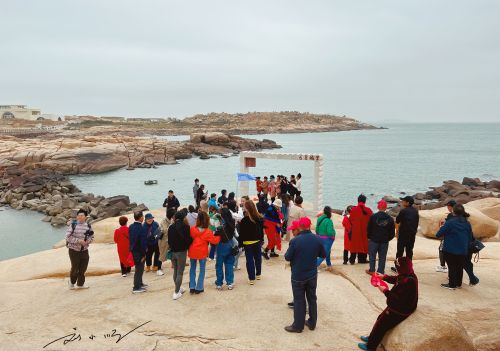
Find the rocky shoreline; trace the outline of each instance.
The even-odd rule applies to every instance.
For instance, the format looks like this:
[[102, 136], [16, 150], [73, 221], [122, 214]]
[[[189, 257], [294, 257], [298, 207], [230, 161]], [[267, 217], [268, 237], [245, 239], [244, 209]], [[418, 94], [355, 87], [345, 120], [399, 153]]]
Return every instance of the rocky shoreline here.
[[100, 173], [123, 168], [133, 169], [137, 167], [154, 167], [158, 165], [173, 164], [179, 160], [193, 157], [208, 158], [212, 155], [232, 155], [237, 154], [241, 151], [248, 151], [281, 148], [276, 142], [267, 139], [261, 140], [245, 138], [217, 132], [209, 133], [192, 133], [189, 141], [170, 141], [149, 137], [126, 136], [118, 133], [108, 133], [97, 135], [86, 133], [72, 133], [56, 139], [37, 138], [31, 139], [24, 139], [13, 137], [2, 137], [0, 147], [0, 167], [16, 166], [27, 169], [41, 168], [56, 171], [67, 175]]
[[[419, 210], [431, 210], [443, 207], [451, 200], [455, 200], [458, 203], [465, 204], [472, 201], [487, 198], [500, 198], [500, 180], [482, 181], [478, 178], [474, 178], [464, 177], [462, 182], [451, 180], [444, 181], [442, 185], [437, 187], [429, 187], [430, 190], [424, 193], [420, 192], [412, 195], [415, 200], [415, 204]], [[401, 209], [399, 197], [386, 195], [383, 199], [389, 204], [389, 213], [395, 217]], [[399, 195], [403, 196], [408, 193], [402, 191]]]

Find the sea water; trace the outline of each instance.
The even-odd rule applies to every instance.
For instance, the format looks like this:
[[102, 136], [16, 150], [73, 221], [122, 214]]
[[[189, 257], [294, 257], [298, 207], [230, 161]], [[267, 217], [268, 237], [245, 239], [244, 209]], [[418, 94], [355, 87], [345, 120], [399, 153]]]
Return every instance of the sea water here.
[[[284, 148], [269, 151], [306, 154], [317, 153], [324, 154], [324, 165], [323, 204], [342, 209], [351, 204], [355, 204], [358, 194], [363, 193], [368, 196], [368, 204], [372, 206], [381, 197], [388, 194], [397, 195], [401, 192], [412, 194], [426, 191], [429, 186], [439, 186], [445, 179], [461, 180], [465, 176], [488, 180], [500, 178], [500, 124], [392, 124], [386, 129], [323, 133], [277, 134], [246, 136], [259, 139], [266, 138], [274, 140]], [[209, 192], [220, 193], [220, 190], [237, 191], [236, 175], [239, 170], [239, 156], [234, 157], [203, 160], [196, 158], [182, 160], [176, 165], [161, 166], [155, 169], [137, 169], [130, 171], [123, 169], [102, 174], [72, 176], [71, 180], [83, 191], [105, 196], [128, 195], [132, 201], [145, 204], [150, 208], [160, 208], [169, 190], [174, 190], [183, 206], [194, 203], [192, 188], [195, 178], [199, 178]], [[43, 217], [37, 214], [26, 215], [27, 211], [17, 212], [10, 210], [0, 212], [1, 237], [3, 244], [0, 254], [0, 259], [17, 256], [35, 251], [49, 248], [64, 235], [62, 229], [53, 230], [48, 224], [39, 221]], [[282, 174], [286, 176], [301, 173], [303, 177], [303, 195], [306, 201], [312, 201], [313, 171], [313, 162], [257, 159], [257, 166], [249, 172], [257, 176]], [[163, 137], [169, 140], [185, 140], [187, 136]], [[158, 185], [144, 185], [144, 180], [158, 180]], [[256, 189], [252, 183], [250, 189]]]

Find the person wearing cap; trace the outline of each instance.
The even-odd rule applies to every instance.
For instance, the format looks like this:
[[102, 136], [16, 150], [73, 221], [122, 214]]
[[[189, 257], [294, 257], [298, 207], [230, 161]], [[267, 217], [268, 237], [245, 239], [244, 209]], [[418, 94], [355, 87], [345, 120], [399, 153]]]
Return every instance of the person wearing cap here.
[[393, 218], [386, 213], [387, 206], [387, 202], [381, 199], [377, 204], [378, 212], [372, 215], [369, 220], [367, 232], [369, 241], [369, 269], [365, 271], [369, 274], [373, 274], [375, 271], [375, 261], [378, 253], [378, 265], [377, 272], [380, 274], [384, 274], [389, 241], [393, 239], [395, 235], [395, 224]]
[[[411, 260], [413, 256], [413, 250], [419, 222], [419, 214], [417, 208], [413, 207], [414, 201], [413, 196], [406, 196], [401, 198], [400, 198], [403, 209], [399, 213], [396, 218], [397, 229], [397, 247], [396, 258], [404, 256], [403, 255], [406, 251], [406, 256]], [[396, 267], [391, 267], [391, 271], [396, 271]]]
[[281, 250], [281, 238], [280, 234], [281, 230], [283, 216], [281, 212], [282, 202], [280, 199], [276, 199], [268, 208], [264, 216], [264, 231], [268, 239], [268, 244], [262, 254], [265, 259], [267, 260], [271, 257], [275, 258], [280, 256], [274, 250]]
[[[440, 263], [436, 268], [436, 272], [438, 272], [447, 273], [448, 271], [444, 257], [443, 250], [443, 245], [444, 241], [442, 240], [440, 241], [439, 250], [439, 263]], [[453, 207], [458, 203], [454, 200], [451, 200], [446, 203], [446, 207], [447, 207], [449, 213], [447, 214], [446, 218], [441, 221], [440, 223], [440, 227], [442, 227], [445, 223], [447, 221], [452, 218], [453, 218]]]
[[155, 221], [152, 213], [147, 213], [145, 216], [145, 221], [143, 225], [146, 232], [147, 244], [146, 258], [146, 262], [145, 273], [150, 271], [157, 272], [158, 277], [164, 275], [161, 269], [162, 263], [160, 260], [160, 252], [158, 244], [158, 240], [161, 233], [159, 224]]
[[363, 342], [358, 344], [358, 347], [363, 350], [370, 350], [375, 351], [387, 332], [406, 319], [416, 310], [418, 303], [418, 279], [414, 272], [412, 262], [408, 257], [401, 257], [396, 259], [395, 263], [398, 274], [395, 276], [383, 275], [381, 279], [394, 286], [389, 290], [387, 286], [378, 286], [378, 289], [387, 297], [387, 306], [378, 317], [369, 335], [360, 337]]
[[[331, 259], [331, 251], [335, 238], [336, 233], [335, 231], [333, 222], [331, 218], [332, 216], [332, 210], [330, 206], [325, 206], [322, 215], [317, 219], [316, 226], [316, 233], [319, 237], [324, 247], [326, 254], [326, 258], [327, 270], [330, 271], [332, 266]], [[318, 257], [317, 262], [318, 269], [321, 264], [325, 259]]]
[[349, 260], [350, 264], [355, 264], [356, 256], [358, 259], [358, 263], [367, 263], [368, 243], [367, 228], [369, 219], [373, 213], [372, 210], [365, 205], [366, 201], [366, 196], [362, 194], [358, 196], [358, 205], [352, 208], [350, 213], [351, 229], [351, 238], [350, 242], [351, 254]]
[[173, 299], [176, 300], [180, 298], [185, 291], [185, 289], [181, 287], [183, 279], [184, 270], [186, 265], [187, 256], [187, 252], [193, 240], [192, 239], [190, 233], [190, 227], [184, 221], [185, 217], [183, 212], [177, 212], [174, 217], [175, 221], [168, 229], [168, 244], [172, 255], [173, 277], [175, 288], [173, 295]]
[[[318, 236], [312, 233], [310, 229], [311, 225], [311, 220], [306, 217], [299, 219], [300, 233], [291, 240], [288, 248], [285, 254], [285, 260], [291, 263], [291, 282], [293, 294], [294, 321], [291, 325], [284, 328], [287, 332], [296, 333], [301, 333], [305, 325], [311, 330], [316, 329], [317, 317], [317, 299], [316, 295], [317, 279], [317, 257], [326, 258], [326, 253], [324, 247]], [[309, 309], [309, 319], [305, 321], [306, 313], [306, 298]]]

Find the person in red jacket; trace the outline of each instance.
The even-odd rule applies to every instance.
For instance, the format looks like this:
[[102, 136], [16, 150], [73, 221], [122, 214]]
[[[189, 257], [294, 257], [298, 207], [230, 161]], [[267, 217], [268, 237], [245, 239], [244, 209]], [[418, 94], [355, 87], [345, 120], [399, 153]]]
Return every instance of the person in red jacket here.
[[361, 339], [365, 343], [359, 343], [358, 347], [363, 350], [371, 350], [375, 351], [382, 340], [386, 332], [394, 327], [406, 319], [416, 310], [418, 302], [418, 279], [414, 272], [412, 262], [408, 257], [399, 257], [395, 262], [398, 275], [396, 276], [383, 275], [382, 279], [387, 282], [394, 285], [392, 289], [382, 286], [377, 287], [387, 298], [387, 306], [379, 316], [369, 336], [362, 336]]
[[358, 258], [358, 263], [367, 263], [368, 243], [367, 228], [369, 219], [373, 213], [372, 210], [365, 205], [366, 201], [366, 196], [362, 194], [358, 196], [358, 205], [352, 208], [350, 215], [350, 219], [352, 227], [351, 232], [350, 248], [351, 254], [349, 261], [353, 265], [356, 260], [356, 255]]
[[127, 223], [129, 218], [122, 216], [119, 220], [120, 227], [115, 230], [114, 235], [114, 241], [117, 245], [117, 249], [120, 262], [122, 277], [126, 277], [130, 272], [133, 265], [133, 259], [129, 250], [129, 236]]
[[351, 222], [349, 217], [350, 215], [351, 210], [353, 206], [349, 205], [345, 210], [343, 219], [342, 224], [344, 228], [344, 242], [343, 259], [343, 263], [345, 266], [348, 262], [350, 247], [350, 240], [351, 240], [350, 236], [352, 235], [351, 231], [352, 227]]
[[[197, 218], [195, 226], [191, 227], [190, 232], [193, 241], [189, 248], [188, 255], [190, 259], [190, 280], [189, 285], [191, 294], [199, 294], [204, 292], [204, 279], [205, 275], [206, 259], [208, 255], [208, 243], [215, 245], [218, 244], [220, 240], [220, 236], [214, 236], [214, 233], [208, 228], [210, 220], [209, 216], [205, 211], [200, 211]], [[200, 271], [198, 276], [198, 280], [196, 280], [196, 268], [198, 261], [200, 265]]]

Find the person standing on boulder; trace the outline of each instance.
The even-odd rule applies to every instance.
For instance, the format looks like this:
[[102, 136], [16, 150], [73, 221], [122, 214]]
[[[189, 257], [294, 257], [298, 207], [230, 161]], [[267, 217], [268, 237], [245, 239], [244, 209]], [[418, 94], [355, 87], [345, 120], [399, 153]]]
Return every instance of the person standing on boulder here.
[[396, 259], [395, 263], [398, 274], [395, 276], [383, 275], [382, 280], [394, 285], [392, 289], [382, 286], [377, 287], [387, 298], [387, 306], [384, 310], [378, 317], [369, 336], [361, 336], [360, 338], [365, 343], [359, 343], [358, 347], [363, 350], [370, 350], [375, 351], [386, 333], [411, 315], [416, 310], [418, 303], [418, 280], [413, 270], [412, 260], [407, 257], [400, 257]]
[[176, 212], [180, 206], [179, 200], [177, 198], [174, 194], [173, 190], [169, 190], [167, 198], [165, 198], [163, 205], [166, 209], [167, 212], [169, 210], [167, 209], [173, 208]]
[[143, 282], [144, 265], [146, 257], [147, 244], [146, 231], [143, 225], [144, 217], [142, 211], [134, 212], [134, 218], [135, 222], [129, 226], [129, 232], [130, 248], [134, 261], [135, 266], [133, 294], [146, 292], [146, 286]]
[[199, 180], [197, 177], [194, 181], [194, 185], [192, 191], [193, 189], [193, 194], [195, 202], [198, 203], [197, 200], [199, 185]]
[[378, 267], [377, 271], [380, 275], [385, 273], [385, 266], [388, 248], [389, 246], [389, 241], [393, 239], [395, 235], [395, 224], [393, 218], [386, 213], [387, 206], [387, 202], [381, 199], [377, 204], [378, 212], [374, 214], [370, 217], [367, 230], [369, 242], [369, 269], [365, 271], [369, 274], [373, 274], [375, 271], [375, 262], [378, 253]]
[[462, 286], [463, 271], [465, 266], [466, 259], [469, 252], [469, 247], [473, 237], [472, 227], [468, 220], [469, 214], [465, 211], [464, 206], [460, 204], [456, 204], [453, 208], [453, 212], [454, 216], [448, 220], [439, 230], [436, 235], [437, 238], [444, 237], [443, 250], [445, 260], [448, 266], [448, 274], [449, 282], [441, 284], [441, 287], [453, 290]]
[[358, 257], [358, 263], [368, 263], [367, 259], [368, 247], [368, 241], [367, 230], [369, 219], [373, 213], [372, 210], [365, 205], [366, 201], [366, 196], [362, 194], [358, 196], [358, 205], [352, 208], [351, 211], [350, 216], [352, 236], [350, 244], [351, 248], [351, 255], [348, 261], [352, 264], [355, 264], [356, 256]]
[[129, 257], [130, 253], [129, 248], [130, 244], [129, 239], [128, 225], [127, 227], [128, 218], [124, 216], [120, 216], [119, 221], [120, 227], [115, 230], [114, 235], [114, 241], [117, 245], [117, 249], [120, 262], [121, 271], [122, 277], [126, 277], [131, 271], [131, 266], [133, 266], [133, 260], [130, 260], [131, 257]]
[[94, 233], [91, 227], [87, 222], [87, 211], [80, 209], [77, 213], [76, 220], [72, 221], [67, 230], [66, 235], [66, 245], [68, 249], [69, 256], [71, 263], [69, 286], [70, 289], [85, 289], [89, 287], [85, 283], [85, 275], [89, 261], [89, 255], [88, 251], [89, 245], [94, 239]]
[[[300, 233], [291, 240], [288, 248], [285, 254], [285, 260], [291, 263], [291, 282], [293, 295], [294, 320], [293, 324], [284, 328], [287, 332], [294, 333], [301, 333], [305, 325], [311, 330], [315, 329], [317, 321], [317, 299], [316, 295], [317, 279], [317, 258], [326, 258], [325, 249], [318, 236], [313, 234], [310, 229], [311, 225], [311, 220], [306, 217], [299, 219]], [[306, 298], [309, 309], [309, 319], [305, 321], [306, 313]]]
[[[448, 271], [444, 257], [444, 254], [442, 250], [443, 248], [443, 240], [440, 241], [439, 250], [439, 259], [440, 265], [436, 267], [436, 272], [438, 272], [447, 273]], [[440, 227], [442, 227], [446, 221], [452, 218], [453, 216], [453, 206], [457, 204], [455, 200], [450, 200], [446, 205], [449, 213], [448, 214], [446, 218], [440, 222]]]
[[349, 259], [350, 245], [351, 238], [352, 234], [352, 225], [349, 217], [353, 206], [349, 205], [346, 209], [343, 214], [343, 218], [342, 225], [344, 229], [344, 239], [343, 244], [344, 242], [343, 259], [343, 265], [347, 265]]
[[165, 274], [161, 271], [162, 262], [160, 259], [160, 252], [158, 244], [158, 240], [161, 233], [159, 224], [154, 220], [154, 216], [149, 212], [145, 217], [145, 222], [143, 225], [146, 232], [147, 241], [146, 262], [146, 266], [145, 271], [147, 272], [151, 271], [156, 272], [159, 277]]
[[172, 254], [173, 278], [175, 286], [175, 290], [173, 294], [173, 299], [176, 300], [180, 298], [185, 291], [185, 289], [181, 287], [183, 279], [184, 270], [186, 265], [187, 256], [187, 252], [192, 242], [189, 226], [184, 221], [184, 216], [183, 212], [177, 212], [175, 215], [175, 222], [168, 228], [168, 244]]
[[[404, 196], [406, 197], [400, 198], [403, 208], [396, 217], [397, 231], [396, 238], [397, 236], [397, 247], [396, 258], [402, 257], [406, 250], [406, 256], [411, 260], [413, 257], [413, 250], [417, 231], [419, 222], [419, 214], [417, 208], [413, 207], [414, 201], [413, 196]], [[396, 271], [396, 267], [391, 267], [391, 271]]]

